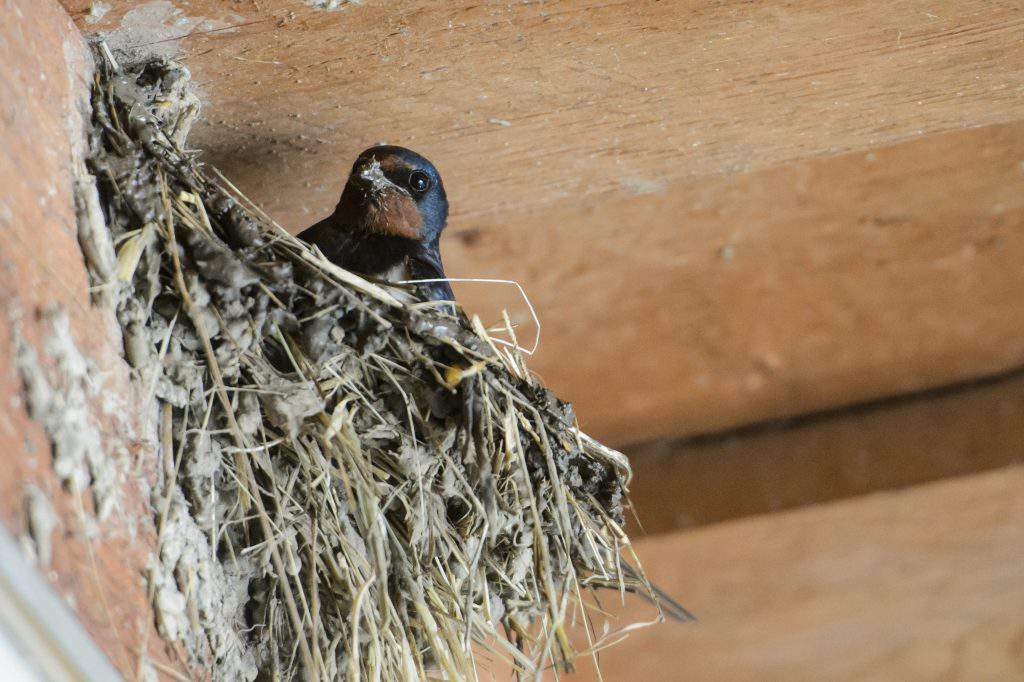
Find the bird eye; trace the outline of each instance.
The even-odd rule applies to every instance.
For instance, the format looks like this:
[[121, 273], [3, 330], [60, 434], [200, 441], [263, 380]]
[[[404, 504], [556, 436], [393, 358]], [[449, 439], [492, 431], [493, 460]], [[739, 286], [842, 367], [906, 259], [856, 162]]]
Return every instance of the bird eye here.
[[415, 192], [420, 193], [427, 191], [431, 185], [431, 178], [425, 171], [416, 170], [411, 173], [408, 180], [408, 185], [411, 190]]

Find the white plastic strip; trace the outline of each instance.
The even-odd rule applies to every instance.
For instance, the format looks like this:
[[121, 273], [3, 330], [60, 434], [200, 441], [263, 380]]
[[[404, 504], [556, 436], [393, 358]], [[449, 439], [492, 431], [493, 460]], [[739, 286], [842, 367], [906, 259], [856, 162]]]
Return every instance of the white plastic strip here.
[[0, 665], [0, 680], [44, 680], [58, 682], [119, 682], [122, 678], [91, 639], [68, 606], [56, 595], [51, 587], [22, 556], [17, 544], [4, 528], [0, 527], [0, 640], [3, 651], [0, 660], [16, 656], [20, 658], [22, 667], [31, 669], [35, 673], [23, 678], [5, 659]]
[[402, 280], [396, 283], [401, 285], [412, 284], [438, 283], [442, 282], [505, 284], [515, 286], [521, 295], [530, 313], [536, 328], [535, 340], [531, 349], [527, 349], [505, 340], [496, 338], [491, 339], [497, 343], [516, 349], [523, 353], [532, 356], [539, 347], [541, 332], [541, 323], [535, 309], [522, 286], [517, 281], [502, 279], [480, 278], [433, 278], [427, 279]]

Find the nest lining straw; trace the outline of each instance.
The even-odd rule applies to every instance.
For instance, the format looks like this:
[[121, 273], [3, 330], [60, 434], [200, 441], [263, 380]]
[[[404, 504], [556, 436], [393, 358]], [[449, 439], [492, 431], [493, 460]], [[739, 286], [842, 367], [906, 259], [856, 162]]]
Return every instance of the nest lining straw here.
[[[568, 628], [582, 626], [590, 654], [602, 645], [582, 595], [599, 587], [641, 591], [658, 600], [642, 574], [626, 567], [620, 556], [630, 545], [621, 528], [629, 462], [579, 431], [570, 407], [531, 379], [519, 353], [498, 347], [478, 319], [429, 304], [403, 305], [387, 289], [334, 266], [265, 217], [220, 176], [213, 178], [181, 147], [197, 109], [187, 90], [188, 71], [172, 62], [152, 61], [123, 72], [107, 54], [100, 62], [94, 86], [90, 168], [117, 253], [116, 271], [97, 287], [114, 299], [128, 358], [148, 395], [157, 397], [162, 427], [162, 480], [153, 494], [161, 545], [160, 565], [172, 578], [149, 577], [162, 634], [185, 641], [188, 654], [219, 678], [274, 678], [398, 680], [427, 678], [475, 679], [489, 658], [503, 659], [520, 673], [535, 676], [550, 665], [570, 669], [577, 654]], [[172, 552], [187, 528], [197, 529], [204, 553]], [[176, 626], [168, 593], [184, 597]], [[234, 587], [208, 592], [217, 575]], [[215, 626], [225, 620], [236, 631], [228, 637]]]

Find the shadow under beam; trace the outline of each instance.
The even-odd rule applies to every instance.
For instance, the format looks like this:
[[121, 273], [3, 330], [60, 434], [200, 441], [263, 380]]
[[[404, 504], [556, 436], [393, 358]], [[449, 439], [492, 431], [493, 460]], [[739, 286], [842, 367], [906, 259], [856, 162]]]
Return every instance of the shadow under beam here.
[[645, 533], [656, 534], [758, 514], [769, 513], [884, 490], [890, 490], [1024, 462], [1024, 368], [1003, 375], [856, 406], [679, 440], [662, 440], [626, 448], [635, 472], [631, 496]]

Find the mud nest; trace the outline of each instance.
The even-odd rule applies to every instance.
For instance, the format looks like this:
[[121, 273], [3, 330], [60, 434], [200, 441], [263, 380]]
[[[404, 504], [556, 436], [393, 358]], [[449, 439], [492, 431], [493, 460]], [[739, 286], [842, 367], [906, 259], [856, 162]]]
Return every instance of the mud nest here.
[[[654, 594], [645, 579], [622, 561], [629, 544], [621, 529], [628, 465], [624, 457], [579, 432], [570, 406], [532, 379], [518, 353], [498, 345], [479, 320], [438, 304], [401, 304], [386, 288], [339, 269], [273, 223], [222, 177], [182, 148], [198, 109], [184, 68], [162, 60], [123, 68], [107, 53], [96, 69], [89, 165], [99, 205], [81, 207], [109, 229], [107, 247], [83, 243], [99, 295], [116, 308], [128, 360], [152, 408], [161, 444], [161, 473], [151, 495], [161, 546], [147, 577], [160, 632], [218, 679], [420, 679], [434, 675], [470, 680], [495, 660], [529, 674], [550, 666], [570, 667], [575, 656], [598, 650], [609, 630], [596, 628], [587, 612], [599, 586]], [[585, 633], [580, 646], [567, 633], [573, 626]]]

